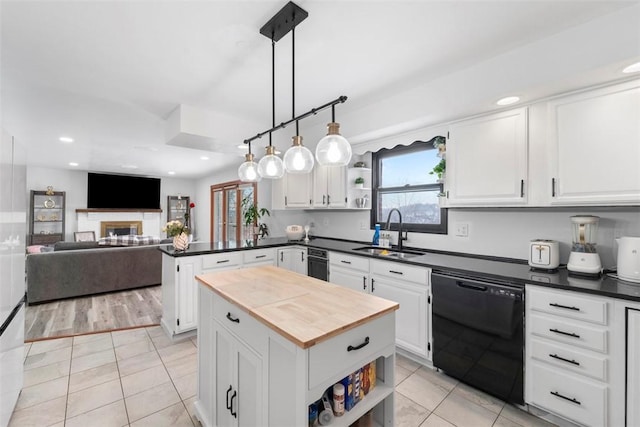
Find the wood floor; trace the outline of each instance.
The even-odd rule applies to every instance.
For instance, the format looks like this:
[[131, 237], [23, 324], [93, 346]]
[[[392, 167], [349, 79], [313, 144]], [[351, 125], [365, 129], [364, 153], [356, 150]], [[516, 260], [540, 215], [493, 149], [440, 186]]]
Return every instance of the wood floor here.
[[162, 300], [161, 285], [105, 294], [64, 300], [30, 306], [26, 307], [25, 326], [25, 342], [45, 338], [68, 336], [147, 325], [159, 324], [162, 313]]

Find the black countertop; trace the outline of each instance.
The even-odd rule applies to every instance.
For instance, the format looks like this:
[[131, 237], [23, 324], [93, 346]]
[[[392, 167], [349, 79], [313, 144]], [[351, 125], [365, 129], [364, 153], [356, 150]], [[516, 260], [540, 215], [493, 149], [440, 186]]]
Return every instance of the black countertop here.
[[368, 245], [367, 243], [324, 238], [314, 238], [307, 243], [300, 241], [289, 241], [285, 238], [266, 238], [268, 239], [220, 242], [192, 242], [186, 251], [175, 251], [172, 246], [159, 246], [160, 250], [167, 255], [178, 258], [180, 257], [221, 253], [240, 250], [298, 245], [338, 252], [393, 262], [398, 262], [432, 268], [435, 273], [440, 271], [487, 280], [499, 280], [521, 285], [532, 284], [548, 287], [594, 294], [636, 301], [640, 301], [640, 284], [635, 284], [604, 275], [599, 278], [573, 277], [564, 267], [552, 272], [531, 269], [525, 260], [492, 259], [470, 255], [428, 251], [420, 248], [405, 248], [409, 250], [422, 252], [425, 254], [408, 259], [396, 259], [367, 254], [353, 249]]

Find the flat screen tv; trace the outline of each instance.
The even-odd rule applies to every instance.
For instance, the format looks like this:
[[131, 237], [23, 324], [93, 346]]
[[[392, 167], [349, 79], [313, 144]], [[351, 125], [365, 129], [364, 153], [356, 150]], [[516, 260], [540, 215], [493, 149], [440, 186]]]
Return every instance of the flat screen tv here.
[[135, 176], [92, 173], [88, 173], [88, 184], [87, 207], [98, 209], [160, 209], [160, 190], [161, 180], [158, 178], [151, 178]]

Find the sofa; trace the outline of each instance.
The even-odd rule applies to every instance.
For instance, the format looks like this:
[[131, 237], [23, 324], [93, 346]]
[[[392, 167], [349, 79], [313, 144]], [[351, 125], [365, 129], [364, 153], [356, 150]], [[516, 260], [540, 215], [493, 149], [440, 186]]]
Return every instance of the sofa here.
[[27, 301], [29, 305], [54, 300], [143, 287], [161, 284], [162, 270], [162, 254], [156, 245], [117, 247], [100, 245], [96, 242], [58, 242], [54, 247], [54, 252], [28, 254], [26, 259]]

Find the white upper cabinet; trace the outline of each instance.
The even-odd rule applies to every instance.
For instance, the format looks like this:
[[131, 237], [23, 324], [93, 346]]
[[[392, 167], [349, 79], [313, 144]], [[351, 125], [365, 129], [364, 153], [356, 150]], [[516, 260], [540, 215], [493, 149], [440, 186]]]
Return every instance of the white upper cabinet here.
[[451, 124], [447, 150], [446, 191], [448, 195], [447, 206], [491, 206], [495, 205], [508, 206], [518, 206], [527, 204], [527, 108], [522, 108]]
[[312, 173], [300, 174], [289, 174], [285, 172], [283, 177], [276, 180], [272, 180], [272, 209], [299, 208], [307, 208], [311, 207], [311, 199], [312, 181], [313, 177]]
[[343, 208], [347, 207], [346, 184], [347, 168], [343, 166], [324, 166], [316, 165], [313, 172], [314, 176], [313, 185], [313, 208]]
[[578, 94], [550, 101], [548, 105], [549, 111], [548, 131], [552, 175], [548, 187], [551, 204], [574, 205], [640, 204], [640, 80], [601, 89]]

